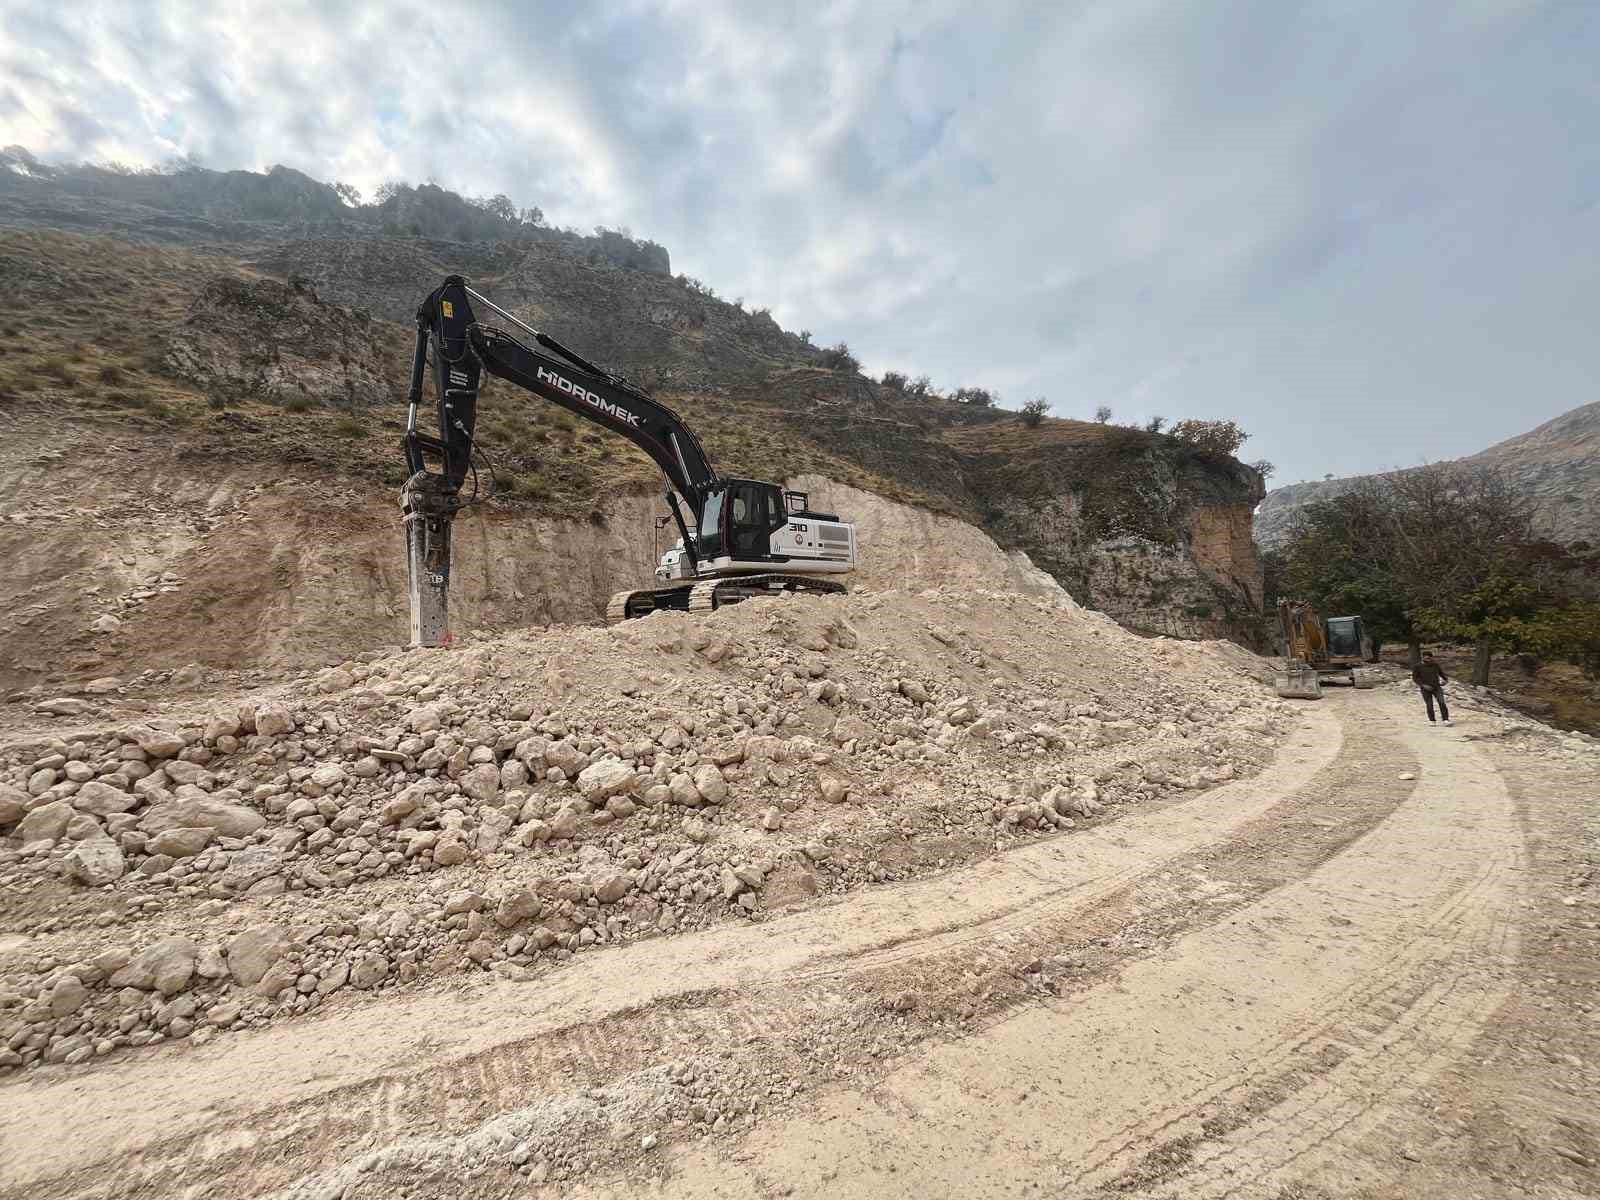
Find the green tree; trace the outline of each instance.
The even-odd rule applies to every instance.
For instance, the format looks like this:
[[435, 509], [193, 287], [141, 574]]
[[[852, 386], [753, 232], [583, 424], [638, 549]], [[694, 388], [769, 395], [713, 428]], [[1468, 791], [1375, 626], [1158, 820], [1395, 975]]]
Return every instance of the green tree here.
[[1471, 642], [1475, 647], [1473, 682], [1487, 682], [1489, 660], [1495, 650], [1519, 654], [1538, 649], [1539, 636], [1535, 624], [1541, 606], [1538, 590], [1529, 582], [1498, 573], [1463, 596], [1455, 597], [1448, 607], [1419, 609], [1415, 615], [1416, 624], [1427, 635], [1446, 640]]
[[1476, 641], [1473, 683], [1487, 684], [1492, 650], [1524, 635], [1520, 628], [1558, 590], [1548, 585], [1556, 573], [1533, 556], [1532, 504], [1509, 477], [1493, 470], [1452, 466], [1426, 466], [1363, 482], [1335, 499], [1307, 506], [1297, 519], [1284, 552], [1284, 581], [1296, 596], [1313, 601], [1324, 613], [1359, 612], [1378, 638], [1407, 640], [1415, 663], [1423, 635]]
[[1038, 426], [1051, 407], [1049, 403], [1042, 395], [1026, 402], [1020, 410], [1023, 423], [1030, 427]]
[[1410, 617], [1410, 596], [1394, 561], [1388, 531], [1391, 520], [1388, 495], [1380, 488], [1363, 488], [1330, 500], [1307, 505], [1297, 514], [1288, 542], [1279, 556], [1278, 587], [1285, 598], [1310, 600], [1325, 616], [1359, 614], [1375, 642], [1402, 641], [1410, 645], [1413, 661], [1420, 661], [1420, 636]]
[[1580, 667], [1590, 679], [1600, 677], [1600, 604], [1592, 600], [1575, 600], [1562, 606], [1541, 611], [1533, 623], [1531, 638], [1535, 652], [1543, 656], [1562, 659]]
[[1192, 444], [1209, 453], [1232, 457], [1250, 436], [1231, 420], [1204, 420], [1186, 419], [1173, 425], [1169, 432], [1174, 438]]

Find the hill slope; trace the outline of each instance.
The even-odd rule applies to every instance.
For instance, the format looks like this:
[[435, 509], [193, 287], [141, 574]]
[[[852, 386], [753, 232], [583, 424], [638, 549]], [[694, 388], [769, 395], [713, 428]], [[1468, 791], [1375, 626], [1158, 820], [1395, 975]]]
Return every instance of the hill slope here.
[[[1054, 419], [1029, 429], [1015, 413], [891, 391], [829, 361], [803, 338], [629, 254], [651, 243], [570, 235], [460, 241], [331, 219], [286, 223], [232, 198], [181, 209], [157, 187], [133, 200], [70, 189], [61, 180], [0, 171], [0, 266], [14, 302], [0, 347], [0, 410], [14, 449], [0, 475], [0, 553], [16, 564], [21, 601], [0, 622], [27, 649], [0, 684], [29, 686], [59, 677], [205, 662], [216, 666], [293, 665], [401, 639], [403, 574], [395, 509], [411, 308], [443, 275], [457, 270], [520, 315], [654, 391], [686, 416], [725, 473], [810, 481], [862, 524], [869, 581], [922, 587], [965, 571], [1009, 570], [1006, 552], [1025, 552], [1079, 599], [1140, 630], [1186, 636], [1252, 636], [1261, 590], [1249, 519], [1261, 485], [1254, 471], [1163, 436]], [[479, 565], [461, 576], [462, 619], [493, 627], [599, 617], [607, 593], [650, 577], [660, 474], [630, 445], [500, 385], [485, 392], [478, 437], [494, 460], [500, 493], [475, 511], [459, 553]], [[224, 197], [248, 196], [272, 174], [211, 182]], [[50, 228], [62, 211], [79, 227], [105, 223], [115, 238]], [[179, 617], [185, 639], [163, 632]]]
[[[1578, 407], [1526, 433], [1497, 444], [1459, 462], [1503, 469], [1541, 503], [1538, 518], [1541, 530], [1554, 541], [1600, 543], [1600, 402]], [[1357, 476], [1290, 485], [1270, 491], [1255, 514], [1255, 539], [1263, 549], [1275, 549], [1287, 539], [1296, 511], [1308, 504], [1335, 498], [1366, 477]]]

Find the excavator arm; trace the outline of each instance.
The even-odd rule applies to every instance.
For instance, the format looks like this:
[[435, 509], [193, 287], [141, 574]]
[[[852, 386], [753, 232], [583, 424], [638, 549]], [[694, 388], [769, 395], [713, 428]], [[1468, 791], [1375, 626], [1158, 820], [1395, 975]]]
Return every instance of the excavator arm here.
[[[697, 437], [671, 409], [573, 352], [469, 288], [461, 276], [450, 276], [419, 305], [409, 396], [405, 448], [409, 477], [401, 499], [407, 528], [413, 645], [439, 645], [445, 638], [450, 557], [450, 528], [455, 512], [474, 500], [460, 498], [478, 452], [473, 436], [479, 391], [485, 371], [632, 441], [661, 468], [669, 484], [667, 500], [692, 565], [696, 562], [695, 541], [678, 500], [681, 495], [698, 524], [706, 495], [719, 481]], [[418, 428], [430, 356], [435, 390], [437, 435]], [[541, 349], [536, 349], [503, 330], [479, 323], [473, 301], [503, 317]], [[438, 460], [438, 471], [429, 471], [429, 460]]]

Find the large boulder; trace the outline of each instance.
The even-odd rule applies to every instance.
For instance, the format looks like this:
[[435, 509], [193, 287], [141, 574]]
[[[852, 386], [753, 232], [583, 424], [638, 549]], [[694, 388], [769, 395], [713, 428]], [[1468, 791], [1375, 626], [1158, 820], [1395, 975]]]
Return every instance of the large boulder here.
[[69, 876], [89, 886], [101, 886], [113, 883], [125, 873], [126, 863], [121, 850], [115, 841], [107, 837], [99, 836], [80, 840], [64, 857], [63, 862]]
[[147, 848], [150, 853], [166, 855], [177, 860], [198, 855], [213, 841], [216, 835], [215, 829], [209, 826], [179, 827], [167, 829], [148, 840]]
[[615, 759], [608, 759], [596, 762], [584, 768], [579, 774], [577, 780], [579, 791], [590, 804], [601, 804], [612, 796], [637, 790], [638, 777], [627, 764]]
[[284, 866], [284, 856], [281, 851], [265, 846], [252, 846], [235, 852], [219, 878], [220, 885], [231, 892], [241, 892], [263, 879], [280, 872]]
[[255, 713], [256, 732], [263, 736], [277, 736], [292, 732], [294, 728], [293, 716], [287, 707], [279, 704], [269, 704], [258, 707]]
[[290, 941], [287, 931], [282, 925], [253, 926], [240, 932], [226, 943], [228, 971], [235, 983], [244, 987], [253, 987], [284, 954]]
[[184, 750], [186, 743], [182, 737], [172, 732], [146, 729], [138, 730], [137, 743], [149, 758], [154, 759], [174, 758]]
[[193, 975], [198, 949], [194, 942], [185, 937], [170, 937], [147, 947], [111, 976], [109, 982], [112, 988], [132, 987], [147, 991], [159, 991], [162, 995], [170, 997], [183, 990]]
[[497, 797], [501, 781], [499, 768], [490, 763], [483, 763], [473, 767], [462, 775], [458, 781], [463, 793], [481, 803], [492, 803]]
[[553, 744], [546, 749], [544, 757], [547, 765], [554, 768], [560, 768], [570, 778], [575, 777], [580, 771], [585, 760], [583, 753], [570, 741], [563, 740]]
[[503, 897], [496, 908], [494, 919], [502, 928], [511, 928], [527, 920], [538, 916], [542, 910], [542, 902], [531, 890], [524, 888]]
[[19, 823], [29, 811], [32, 801], [26, 792], [11, 786], [0, 784], [0, 830]]
[[267, 823], [264, 815], [245, 806], [210, 797], [191, 797], [157, 804], [144, 813], [139, 828], [147, 834], [154, 835], [174, 828], [208, 826], [216, 830], [218, 836], [238, 838], [248, 837]]
[[72, 799], [73, 806], [79, 811], [102, 817], [115, 813], [130, 812], [144, 801], [141, 797], [97, 780], [91, 780], [82, 784]]
[[687, 772], [677, 772], [670, 777], [668, 785], [670, 796], [673, 802], [686, 807], [697, 808], [704, 804], [704, 799], [696, 787], [692, 778]]
[[695, 787], [706, 802], [715, 805], [721, 805], [728, 797], [729, 789], [721, 769], [713, 763], [705, 763], [696, 770], [693, 779]]
[[76, 813], [66, 800], [56, 800], [35, 807], [24, 816], [14, 832], [25, 846], [40, 842], [54, 843], [64, 835], [68, 824]]

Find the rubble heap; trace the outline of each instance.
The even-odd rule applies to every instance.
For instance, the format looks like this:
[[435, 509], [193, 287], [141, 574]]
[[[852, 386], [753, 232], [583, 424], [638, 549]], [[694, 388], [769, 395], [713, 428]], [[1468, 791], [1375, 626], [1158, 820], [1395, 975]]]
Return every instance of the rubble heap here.
[[767, 914], [859, 887], [922, 875], [1155, 802], [1256, 772], [1294, 716], [1239, 669], [1238, 656], [1199, 644], [1140, 639], [1065, 599], [938, 589], [751, 603], [704, 616], [664, 613], [614, 628], [562, 627], [466, 641], [449, 650], [396, 651], [338, 665], [274, 688], [205, 699], [175, 697], [163, 711], [122, 713], [115, 695], [37, 704], [38, 729], [0, 748], [0, 884], [19, 935], [0, 942], [0, 1068], [76, 1061], [162, 1040], [211, 1036], [467, 970], [530, 981], [589, 948]]

